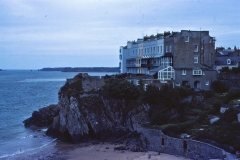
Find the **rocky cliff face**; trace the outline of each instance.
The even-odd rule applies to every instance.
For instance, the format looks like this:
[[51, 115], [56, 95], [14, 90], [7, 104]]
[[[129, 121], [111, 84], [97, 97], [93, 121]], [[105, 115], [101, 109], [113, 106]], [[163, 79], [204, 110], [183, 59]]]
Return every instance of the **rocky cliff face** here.
[[66, 140], [74, 142], [78, 142], [87, 140], [92, 139], [108, 139], [113, 137], [118, 138], [128, 134], [136, 130], [136, 129], [139, 124], [148, 122], [148, 114], [149, 106], [145, 105], [140, 106], [130, 111], [126, 106], [125, 101], [102, 96], [100, 93], [94, 92], [96, 93], [84, 93], [79, 95], [75, 97], [70, 97], [63, 93], [59, 93], [59, 98], [58, 107], [60, 108], [59, 115], [55, 117], [53, 123], [48, 130], [47, 134], [55, 137], [59, 137]]
[[37, 111], [35, 111], [33, 112], [31, 117], [23, 121], [25, 127], [49, 127], [53, 122], [53, 118], [59, 114], [59, 107], [56, 107], [58, 106], [53, 104], [42, 108]]

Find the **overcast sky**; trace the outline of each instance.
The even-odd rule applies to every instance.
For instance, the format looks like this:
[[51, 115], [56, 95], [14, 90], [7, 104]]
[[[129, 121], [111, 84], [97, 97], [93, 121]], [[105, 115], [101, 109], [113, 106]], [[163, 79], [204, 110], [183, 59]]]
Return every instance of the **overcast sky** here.
[[150, 35], [167, 31], [196, 30], [209, 30], [211, 36], [216, 37], [216, 47], [220, 46], [233, 48], [235, 46], [240, 47], [240, 0], [67, 0], [0, 0], [0, 69], [39, 69], [45, 67], [117, 67], [119, 64], [119, 46], [125, 46], [128, 40], [134, 40], [141, 38], [145, 35]]

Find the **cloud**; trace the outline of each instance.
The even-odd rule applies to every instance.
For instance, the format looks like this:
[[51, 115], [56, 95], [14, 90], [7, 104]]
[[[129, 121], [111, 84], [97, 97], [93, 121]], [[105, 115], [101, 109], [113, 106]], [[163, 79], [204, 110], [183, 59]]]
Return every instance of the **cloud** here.
[[[118, 65], [118, 52], [119, 46], [124, 46], [128, 40], [135, 40], [144, 36], [159, 33], [166, 31], [179, 31], [183, 29], [190, 30], [210, 30], [210, 35], [217, 38], [216, 46], [224, 44], [228, 46], [235, 45], [240, 46], [239, 38], [240, 12], [238, 8], [240, 1], [232, 0], [228, 1], [222, 0], [215, 1], [211, 0], [148, 0], [139, 1], [135, 0], [131, 1], [123, 0], [73, 0], [69, 1], [61, 0], [10, 0], [0, 0], [0, 49], [1, 55], [27, 55], [35, 55], [35, 57], [39, 57], [43, 56], [48, 57], [59, 55], [68, 57], [71, 56], [80, 56], [83, 60], [83, 55], [86, 60], [95, 59], [93, 64], [98, 66], [109, 63], [111, 60], [111, 65]], [[100, 63], [95, 56], [102, 56], [106, 56], [106, 60], [102, 59]], [[49, 61], [45, 59], [41, 62], [48, 65]], [[71, 59], [67, 64], [71, 65]]]

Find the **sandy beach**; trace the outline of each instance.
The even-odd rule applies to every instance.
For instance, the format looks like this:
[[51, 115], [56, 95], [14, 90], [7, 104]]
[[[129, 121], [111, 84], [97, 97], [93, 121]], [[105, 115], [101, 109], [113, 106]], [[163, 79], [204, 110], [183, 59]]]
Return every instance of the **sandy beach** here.
[[120, 151], [114, 150], [114, 147], [120, 146], [118, 145], [103, 143], [102, 144], [98, 144], [94, 145], [90, 144], [76, 144], [78, 145], [69, 144], [63, 145], [63, 144], [58, 146], [61, 151], [50, 158], [49, 156], [49, 159], [53, 160], [57, 159], [64, 160], [145, 160], [149, 159], [154, 160], [190, 160], [183, 157], [175, 156], [162, 153], [153, 152], [152, 151], [146, 152], [140, 152]]

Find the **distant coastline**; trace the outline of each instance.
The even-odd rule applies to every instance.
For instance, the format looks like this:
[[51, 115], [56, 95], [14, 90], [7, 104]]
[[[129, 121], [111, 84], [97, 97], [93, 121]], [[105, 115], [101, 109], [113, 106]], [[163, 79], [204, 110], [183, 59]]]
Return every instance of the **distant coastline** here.
[[55, 68], [43, 68], [38, 70], [41, 71], [54, 71], [69, 72], [119, 72], [120, 70], [120, 68], [118, 67], [72, 67], [74, 68], [70, 67], [57, 67]]
[[0, 71], [3, 71], [1, 68]]

